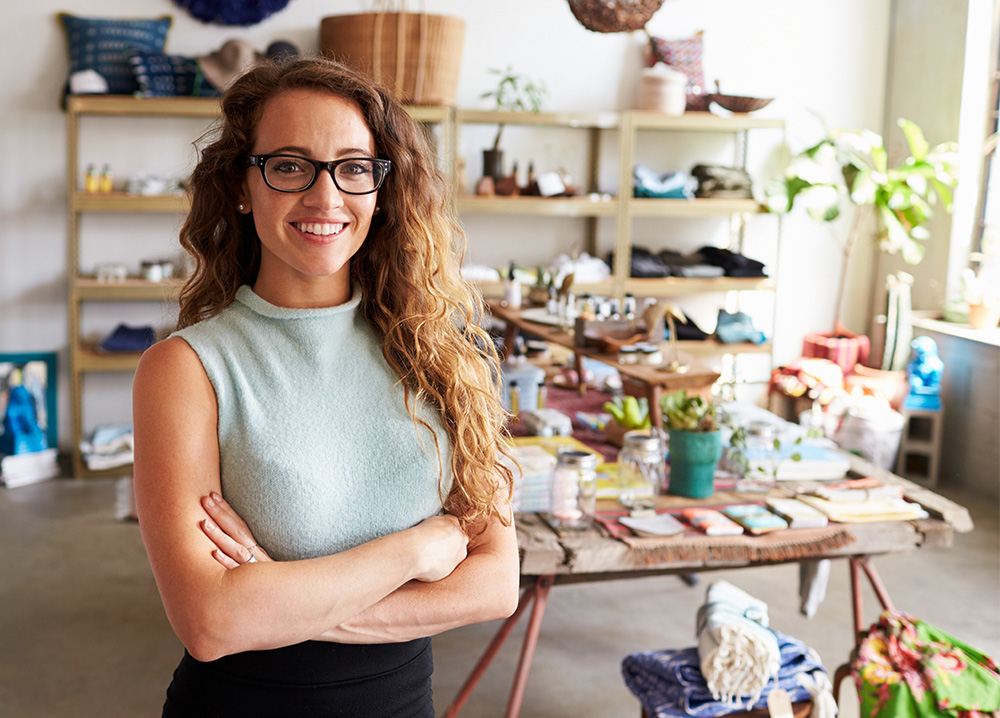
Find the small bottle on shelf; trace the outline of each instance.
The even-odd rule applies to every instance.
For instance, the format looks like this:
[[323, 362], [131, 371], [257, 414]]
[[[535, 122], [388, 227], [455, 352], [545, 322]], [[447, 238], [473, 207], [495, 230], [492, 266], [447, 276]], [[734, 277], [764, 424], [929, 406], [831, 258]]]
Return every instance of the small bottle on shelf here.
[[98, 185], [98, 191], [102, 193], [111, 193], [113, 190], [113, 174], [108, 164], [105, 164], [100, 175]]
[[88, 193], [95, 193], [99, 191], [99, 177], [95, 165], [91, 164], [87, 166], [84, 178], [84, 191]]

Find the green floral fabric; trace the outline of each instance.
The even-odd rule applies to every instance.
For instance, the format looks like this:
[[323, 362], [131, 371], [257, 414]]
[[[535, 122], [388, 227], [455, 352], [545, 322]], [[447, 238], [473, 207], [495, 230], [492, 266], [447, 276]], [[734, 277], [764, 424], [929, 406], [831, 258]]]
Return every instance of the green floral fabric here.
[[860, 718], [978, 718], [982, 716], [1000, 716], [1000, 673], [994, 660], [977, 649], [926, 623], [903, 613], [886, 611], [870, 629], [860, 646], [851, 668], [861, 702]]

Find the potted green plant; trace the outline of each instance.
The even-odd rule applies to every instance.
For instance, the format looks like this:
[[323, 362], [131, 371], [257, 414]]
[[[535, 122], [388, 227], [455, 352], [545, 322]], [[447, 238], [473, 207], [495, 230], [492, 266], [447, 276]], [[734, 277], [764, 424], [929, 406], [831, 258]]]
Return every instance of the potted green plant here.
[[915, 265], [921, 261], [929, 234], [925, 226], [939, 201], [948, 213], [952, 207], [952, 191], [958, 180], [957, 147], [953, 142], [930, 147], [918, 125], [902, 118], [897, 122], [907, 141], [910, 154], [898, 166], [888, 167], [888, 155], [881, 136], [871, 131], [831, 131], [818, 143], [801, 152], [792, 159], [782, 176], [766, 189], [766, 205], [770, 212], [789, 213], [797, 202], [814, 220], [827, 223], [836, 220], [847, 205], [854, 205], [855, 211], [846, 239], [842, 244], [842, 256], [831, 332], [813, 335], [821, 345], [823, 338], [858, 338], [843, 326], [840, 320], [848, 266], [852, 253], [866, 231], [868, 221], [874, 216], [875, 229], [873, 234], [882, 251], [891, 254], [900, 253], [905, 262]]
[[615, 446], [622, 447], [625, 432], [651, 429], [651, 419], [649, 415], [647, 399], [627, 395], [621, 398], [616, 397], [613, 401], [606, 402], [603, 408], [613, 416], [608, 422], [605, 431], [607, 441]]
[[[515, 73], [509, 65], [506, 69], [490, 69], [491, 73], [498, 76], [497, 87], [481, 94], [481, 99], [492, 100], [492, 109], [499, 111], [521, 111], [538, 113], [547, 94], [547, 89], [543, 83], [534, 81], [521, 74]], [[503, 158], [500, 143], [505, 123], [500, 123], [491, 149], [483, 150], [483, 158], [484, 176], [489, 176], [496, 182], [503, 177]]]
[[660, 402], [663, 415], [663, 423], [669, 434], [669, 454], [670, 470], [669, 493], [692, 498], [704, 498], [712, 495], [715, 469], [722, 453], [721, 429], [720, 425], [721, 413], [717, 403], [701, 396], [688, 396], [685, 389], [663, 395]]

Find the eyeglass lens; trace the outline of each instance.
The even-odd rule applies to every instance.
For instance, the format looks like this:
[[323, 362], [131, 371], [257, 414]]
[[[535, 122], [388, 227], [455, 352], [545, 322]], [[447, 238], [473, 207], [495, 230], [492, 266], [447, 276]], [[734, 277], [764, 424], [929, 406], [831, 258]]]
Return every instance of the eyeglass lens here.
[[[272, 156], [267, 159], [264, 165], [264, 177], [268, 184], [276, 189], [284, 191], [295, 191], [304, 189], [312, 183], [316, 175], [317, 169], [315, 165], [301, 158], [290, 156]], [[383, 166], [369, 159], [348, 159], [335, 165], [332, 174], [336, 185], [342, 192], [360, 194], [373, 192], [381, 183], [385, 170]]]

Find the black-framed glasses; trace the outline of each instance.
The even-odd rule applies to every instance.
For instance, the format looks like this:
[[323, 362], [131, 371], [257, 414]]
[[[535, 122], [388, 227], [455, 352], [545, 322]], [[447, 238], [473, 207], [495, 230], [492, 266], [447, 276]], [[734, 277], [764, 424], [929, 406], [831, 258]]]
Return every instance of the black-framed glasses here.
[[321, 171], [328, 171], [336, 187], [345, 194], [360, 195], [372, 193], [379, 189], [391, 168], [390, 160], [370, 158], [348, 158], [332, 161], [319, 161], [295, 155], [276, 154], [272, 155], [248, 155], [248, 166], [256, 166], [261, 172], [264, 182], [273, 190], [290, 193], [306, 191], [314, 184]]

